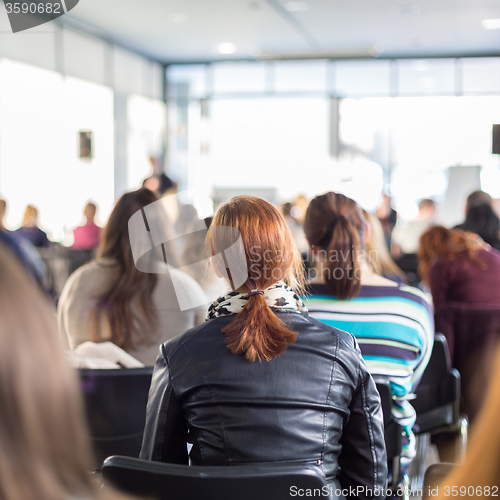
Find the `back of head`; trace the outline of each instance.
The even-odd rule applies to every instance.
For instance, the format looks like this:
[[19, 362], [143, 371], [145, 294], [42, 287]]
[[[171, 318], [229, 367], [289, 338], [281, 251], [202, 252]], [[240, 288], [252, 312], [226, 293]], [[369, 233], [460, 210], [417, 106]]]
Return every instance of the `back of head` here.
[[287, 202], [282, 205], [282, 213], [284, 217], [290, 217], [292, 216], [292, 212], [293, 204], [289, 202]]
[[470, 208], [477, 206], [485, 204], [491, 206], [492, 204], [492, 200], [491, 196], [487, 193], [481, 190], [478, 190], [473, 192], [468, 196], [466, 205], [467, 207], [467, 213]]
[[7, 208], [7, 204], [5, 200], [4, 199], [0, 199], [0, 230], [3, 230], [4, 228], [4, 221], [3, 223], [6, 214]]
[[390, 255], [385, 238], [384, 231], [381, 222], [375, 214], [372, 214], [363, 209], [363, 214], [371, 229], [369, 239], [366, 243], [367, 257], [368, 262], [370, 263], [375, 273], [385, 276], [395, 275], [400, 277], [406, 283], [406, 277], [402, 270], [397, 266]]
[[431, 218], [434, 216], [436, 209], [436, 203], [434, 200], [425, 198], [427, 199], [422, 199], [419, 204], [419, 213], [427, 218]]
[[473, 239], [470, 234], [459, 230], [452, 230], [448, 229], [443, 226], [433, 226], [423, 233], [420, 239], [418, 254], [419, 262], [419, 273], [424, 281], [427, 279], [428, 269], [435, 259], [448, 256], [451, 259], [455, 258], [457, 254], [462, 253], [475, 263], [480, 264], [474, 256], [475, 250], [481, 248], [481, 244]]
[[466, 231], [472, 232], [480, 236], [483, 240], [489, 244], [493, 244], [498, 241], [500, 230], [500, 220], [490, 205], [485, 204], [482, 204], [471, 207], [468, 211], [463, 229]]
[[88, 220], [93, 221], [95, 217], [97, 211], [97, 207], [94, 203], [90, 202], [88, 203], [87, 203], [84, 209], [84, 215]]
[[349, 299], [357, 296], [361, 285], [360, 253], [363, 248], [363, 236], [366, 223], [360, 208], [355, 201], [341, 194], [333, 192], [329, 192], [313, 198], [307, 210], [304, 225], [304, 232], [309, 243], [325, 263], [323, 277], [330, 291], [339, 299]]
[[[124, 194], [117, 202], [104, 229], [99, 248], [97, 254], [99, 258], [112, 259], [118, 265], [118, 271], [115, 279], [110, 283], [107, 291], [98, 297], [94, 310], [92, 336], [94, 341], [100, 341], [100, 327], [101, 315], [105, 315], [109, 323], [113, 342], [126, 350], [142, 343], [154, 342], [150, 337], [156, 323], [156, 310], [152, 303], [151, 297], [157, 283], [157, 274], [140, 272], [136, 267], [133, 256], [130, 241], [128, 224], [132, 215], [158, 200], [157, 195], [144, 187], [136, 191]], [[138, 329], [137, 322], [133, 320], [131, 305], [133, 299], [137, 299], [142, 315], [143, 325], [150, 334], [144, 333], [144, 328]]]
[[[301, 258], [284, 218], [271, 203], [253, 196], [238, 196], [221, 206], [217, 211], [210, 227], [210, 233], [213, 256], [228, 248], [228, 241], [223, 237], [219, 239], [217, 227], [222, 226], [236, 228], [240, 233], [244, 248], [249, 279], [244, 288], [263, 290], [279, 282], [283, 282], [298, 292], [303, 291], [303, 270]], [[228, 348], [234, 354], [243, 355], [251, 361], [269, 361], [283, 352], [289, 344], [295, 341], [296, 333], [289, 330], [279, 318], [273, 313], [262, 294], [256, 294], [250, 296], [247, 304], [228, 326], [224, 328]]]
[[22, 223], [22, 226], [31, 225], [33, 225], [37, 223], [38, 215], [38, 210], [32, 205], [28, 205], [25, 210]]
[[59, 343], [54, 311], [15, 260], [4, 247], [0, 247], [0, 464], [0, 499], [5, 500], [67, 500], [72, 497], [90, 498], [92, 489], [88, 472], [91, 468], [90, 453], [86, 433], [86, 427], [75, 374], [67, 364]]

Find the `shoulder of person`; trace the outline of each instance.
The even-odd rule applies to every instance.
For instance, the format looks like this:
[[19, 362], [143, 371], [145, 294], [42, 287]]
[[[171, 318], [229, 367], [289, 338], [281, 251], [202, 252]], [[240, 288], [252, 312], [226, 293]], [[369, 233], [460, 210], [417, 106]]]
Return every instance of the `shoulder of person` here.
[[340, 344], [348, 349], [358, 352], [360, 352], [359, 346], [355, 336], [350, 333], [327, 324], [312, 317], [308, 315], [302, 315], [302, 317], [315, 327], [325, 331], [329, 333], [334, 337], [338, 338]]
[[405, 293], [406, 298], [407, 298], [421, 304], [422, 305], [427, 308], [432, 308], [431, 301], [426, 293], [418, 288], [404, 284], [399, 285], [399, 290]]
[[[202, 302], [206, 299], [206, 295], [201, 286], [195, 279], [186, 273], [178, 269], [169, 269], [170, 276], [169, 277], [173, 280], [175, 280], [176, 287], [182, 287], [184, 291], [190, 294], [191, 296], [195, 294], [200, 299], [196, 302], [202, 301]], [[210, 301], [206, 300], [207, 304]]]
[[221, 317], [206, 321], [196, 326], [191, 328], [182, 334], [166, 342], [160, 346], [160, 350], [163, 356], [167, 358], [174, 355], [179, 349], [181, 347], [208, 328], [215, 328], [219, 334], [222, 326], [216, 325], [224, 319]]
[[96, 282], [106, 278], [105, 269], [113, 267], [113, 262], [93, 260], [86, 264], [85, 264], [73, 272], [69, 277], [63, 289], [74, 289], [79, 286], [84, 286], [88, 283], [93, 286]]

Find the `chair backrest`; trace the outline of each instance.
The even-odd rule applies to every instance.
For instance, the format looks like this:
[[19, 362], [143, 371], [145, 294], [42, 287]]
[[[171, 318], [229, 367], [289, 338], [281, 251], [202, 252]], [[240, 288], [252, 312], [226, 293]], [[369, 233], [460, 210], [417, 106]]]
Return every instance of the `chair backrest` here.
[[458, 403], [460, 396], [460, 375], [451, 365], [446, 338], [442, 334], [436, 333], [434, 340], [433, 348], [429, 362], [416, 389], [416, 399], [411, 403], [418, 413], [422, 413], [450, 403]]
[[117, 454], [135, 457], [139, 456], [145, 422], [145, 414], [151, 380], [153, 371], [152, 367], [111, 370], [79, 369], [80, 378], [88, 424], [89, 424], [96, 462], [99, 467], [105, 458]]
[[79, 268], [91, 261], [95, 256], [95, 250], [79, 250], [67, 249], [68, 271], [69, 275], [70, 275]]
[[419, 260], [416, 254], [405, 254], [395, 260], [395, 262], [400, 269], [406, 274], [407, 279], [410, 286], [417, 286], [421, 281], [418, 271]]
[[376, 386], [380, 396], [382, 409], [384, 418], [384, 426], [387, 426], [393, 418], [392, 415], [392, 394], [389, 380], [384, 378], [379, 377], [375, 377]]
[[388, 462], [400, 456], [402, 448], [402, 429], [401, 425], [397, 423], [392, 414], [392, 393], [389, 380], [381, 377], [374, 377], [380, 397], [384, 420], [384, 435]]
[[[283, 500], [306, 495], [306, 491], [311, 491], [310, 496], [335, 499], [335, 485], [330, 488], [320, 467], [316, 465], [284, 464], [265, 464], [226, 466], [191, 466], [153, 462], [116, 456], [107, 459], [104, 463], [102, 469], [104, 480], [122, 491], [135, 495], [163, 500]], [[329, 497], [321, 493], [326, 491], [334, 493]]]

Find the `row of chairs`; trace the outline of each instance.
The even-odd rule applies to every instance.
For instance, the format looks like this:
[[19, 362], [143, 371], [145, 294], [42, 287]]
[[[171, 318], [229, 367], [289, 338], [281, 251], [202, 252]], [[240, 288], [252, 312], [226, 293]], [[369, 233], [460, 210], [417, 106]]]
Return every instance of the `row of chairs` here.
[[[81, 370], [80, 375], [95, 454], [96, 466], [100, 467], [104, 459], [112, 455], [121, 455], [107, 460], [102, 467], [104, 477], [112, 483], [133, 494], [159, 496], [163, 499], [174, 498], [179, 500], [201, 497], [195, 493], [201, 487], [204, 499], [212, 498], [207, 492], [214, 492], [213, 498], [222, 499], [232, 491], [234, 496], [234, 484], [238, 484], [238, 491], [243, 491], [252, 498], [290, 498], [290, 484], [305, 489], [323, 488], [326, 484], [320, 469], [310, 466], [279, 466], [275, 468], [253, 466], [223, 467], [191, 467], [168, 464], [161, 464], [137, 460], [141, 445], [147, 399], [153, 368], [123, 370]], [[412, 403], [417, 412], [417, 439], [422, 443], [428, 443], [426, 437], [444, 433], [457, 435], [457, 457], [464, 457], [467, 440], [467, 418], [460, 414], [460, 374], [451, 367], [446, 341], [443, 335], [437, 334], [429, 364], [416, 391], [416, 398]], [[410, 490], [416, 491], [423, 488], [426, 448], [421, 446], [412, 466], [412, 478], [401, 473], [402, 428], [392, 417], [392, 398], [389, 380], [377, 379], [377, 385], [381, 398], [384, 417], [385, 435], [388, 459], [392, 465], [392, 480], [389, 486], [394, 492], [404, 492], [403, 496], [407, 498]], [[263, 495], [265, 491], [272, 492], [274, 496]]]

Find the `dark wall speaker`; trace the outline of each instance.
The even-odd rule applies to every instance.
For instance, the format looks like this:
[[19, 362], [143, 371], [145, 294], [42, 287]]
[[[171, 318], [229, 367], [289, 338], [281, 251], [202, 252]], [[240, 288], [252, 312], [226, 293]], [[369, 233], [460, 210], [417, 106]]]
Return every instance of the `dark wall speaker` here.
[[495, 154], [500, 154], [500, 124], [495, 124], [497, 125], [493, 125], [492, 140], [492, 153]]

